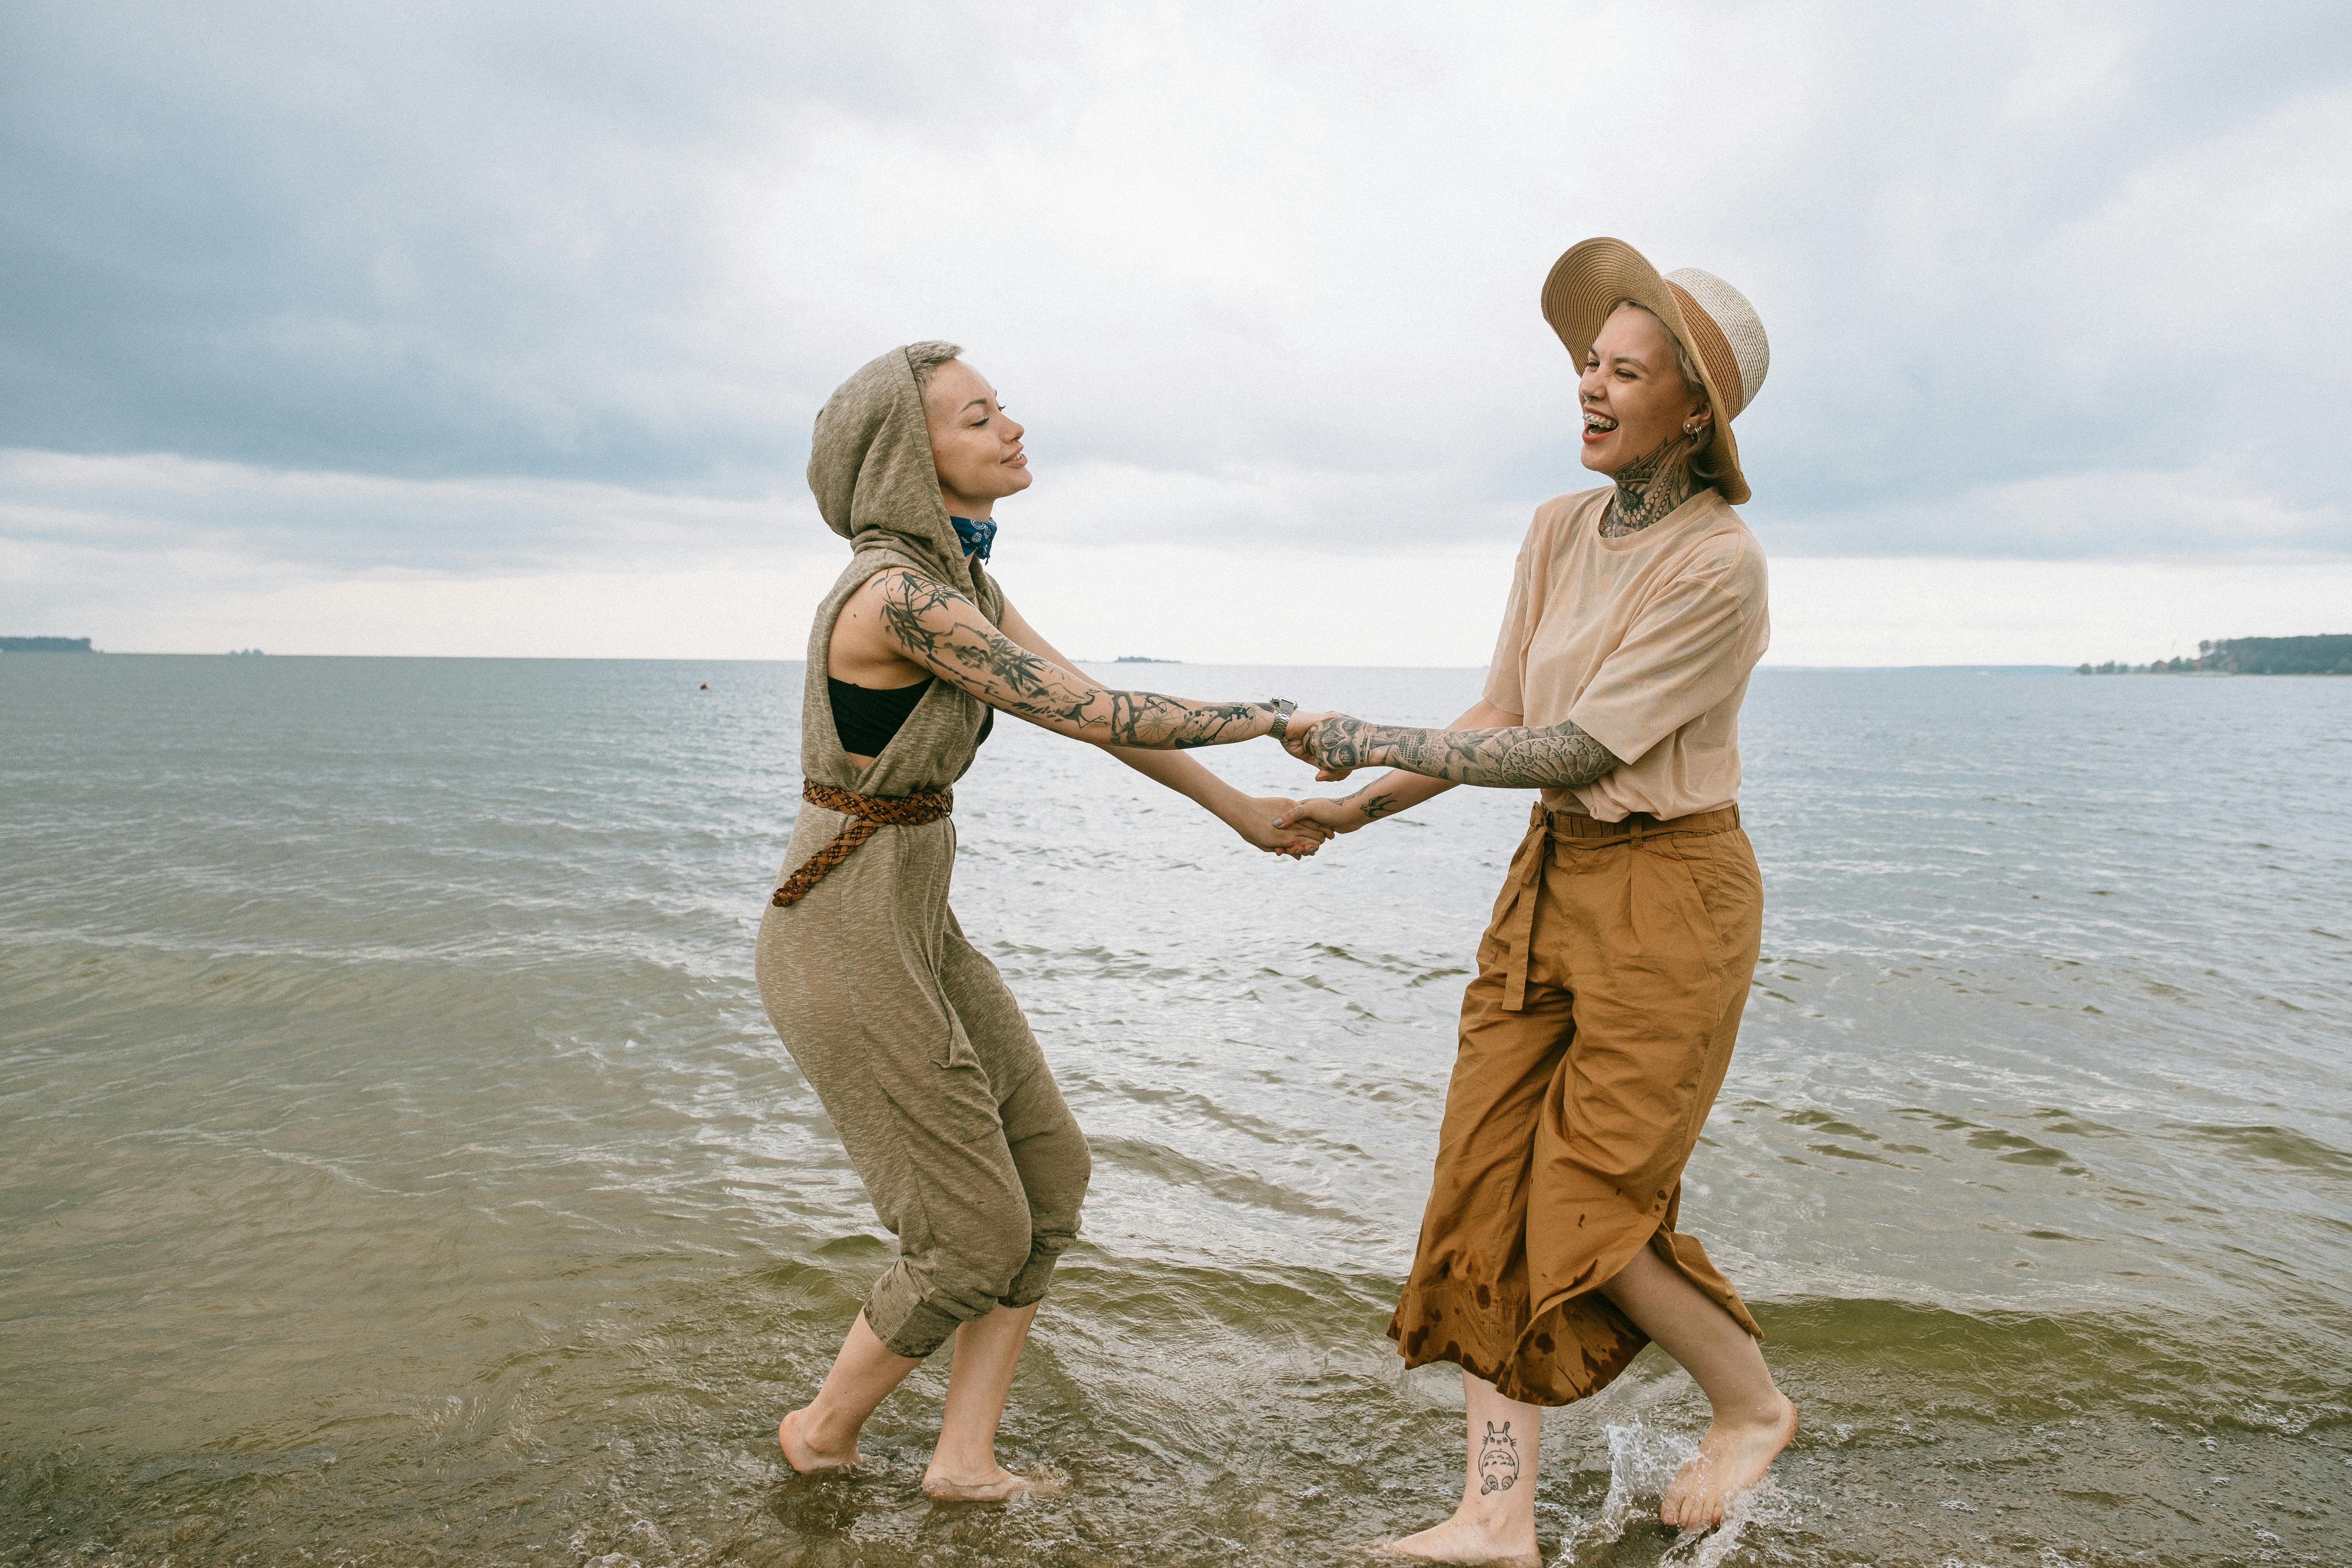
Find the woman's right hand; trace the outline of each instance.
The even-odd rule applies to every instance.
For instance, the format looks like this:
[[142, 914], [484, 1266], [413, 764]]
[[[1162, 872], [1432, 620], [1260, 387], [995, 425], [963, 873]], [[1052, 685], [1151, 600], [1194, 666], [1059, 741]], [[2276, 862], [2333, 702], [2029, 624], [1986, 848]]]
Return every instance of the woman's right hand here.
[[1224, 818], [1244, 839], [1261, 850], [1298, 859], [1311, 857], [1331, 836], [1331, 831], [1308, 819], [1293, 823], [1287, 813], [1300, 803], [1286, 797], [1244, 797], [1235, 815]]
[[1352, 801], [1325, 797], [1316, 797], [1300, 801], [1274, 820], [1276, 830], [1312, 825], [1332, 834], [1352, 833], [1370, 821]]

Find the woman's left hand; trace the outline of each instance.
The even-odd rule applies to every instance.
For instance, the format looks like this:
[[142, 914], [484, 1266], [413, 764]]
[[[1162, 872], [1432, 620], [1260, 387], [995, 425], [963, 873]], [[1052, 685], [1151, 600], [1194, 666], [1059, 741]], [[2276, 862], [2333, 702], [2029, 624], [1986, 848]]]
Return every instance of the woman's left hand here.
[[1289, 797], [1244, 797], [1236, 818], [1228, 818], [1229, 824], [1246, 841], [1264, 851], [1301, 858], [1311, 856], [1333, 835], [1318, 823], [1305, 820], [1287, 827], [1275, 826], [1277, 819], [1298, 803]]
[[1318, 764], [1318, 760], [1308, 742], [1308, 732], [1318, 723], [1327, 719], [1340, 716], [1334, 710], [1300, 710], [1292, 711], [1287, 721], [1285, 738], [1279, 742], [1288, 753], [1300, 761]]

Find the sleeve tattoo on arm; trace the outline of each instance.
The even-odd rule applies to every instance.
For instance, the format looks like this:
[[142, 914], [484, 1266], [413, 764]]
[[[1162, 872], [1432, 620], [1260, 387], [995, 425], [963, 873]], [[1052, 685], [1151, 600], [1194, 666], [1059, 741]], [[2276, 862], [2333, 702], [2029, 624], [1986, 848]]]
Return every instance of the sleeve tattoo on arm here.
[[[1341, 714], [1320, 721], [1308, 736], [1317, 761], [1330, 770], [1384, 765], [1456, 783], [1496, 787], [1582, 787], [1622, 764], [1622, 761], [1572, 721], [1547, 727], [1515, 727], [1472, 730], [1433, 730], [1376, 725]], [[1370, 817], [1372, 801], [1360, 802]]]
[[1088, 739], [1145, 749], [1187, 749], [1251, 739], [1266, 732], [1275, 713], [1270, 703], [1200, 703], [1150, 692], [1097, 688], [1016, 644], [988, 624], [964, 595], [904, 570], [886, 574], [881, 587], [883, 626], [893, 641], [912, 658], [997, 708], [1026, 719], [1077, 729]]

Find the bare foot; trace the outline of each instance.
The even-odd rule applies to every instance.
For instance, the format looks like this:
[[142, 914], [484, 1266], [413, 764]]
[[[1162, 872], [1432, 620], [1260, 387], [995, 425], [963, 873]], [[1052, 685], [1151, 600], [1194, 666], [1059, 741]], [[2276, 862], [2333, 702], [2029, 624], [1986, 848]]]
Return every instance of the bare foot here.
[[806, 1408], [789, 1413], [780, 1424], [778, 1433], [779, 1444], [788, 1462], [795, 1471], [804, 1474], [829, 1473], [856, 1468], [862, 1460], [853, 1440], [845, 1453], [825, 1449], [811, 1440], [804, 1433]]
[[997, 1466], [991, 1474], [951, 1477], [941, 1471], [928, 1469], [920, 1483], [922, 1491], [934, 1501], [970, 1503], [1002, 1503], [1024, 1497], [1056, 1495], [1068, 1490], [1068, 1480], [1055, 1477], [1024, 1478]]
[[1662, 1523], [1683, 1530], [1706, 1530], [1720, 1523], [1731, 1500], [1760, 1481], [1776, 1457], [1792, 1438], [1799, 1426], [1796, 1407], [1783, 1396], [1778, 1415], [1760, 1419], [1736, 1421], [1718, 1416], [1712, 1422], [1697, 1454], [1681, 1467], [1666, 1489], [1659, 1510]]
[[1457, 1564], [1496, 1564], [1512, 1568], [1541, 1568], [1541, 1559], [1531, 1524], [1519, 1531], [1491, 1529], [1475, 1517], [1458, 1513], [1441, 1525], [1375, 1549], [1379, 1556], [1412, 1561]]

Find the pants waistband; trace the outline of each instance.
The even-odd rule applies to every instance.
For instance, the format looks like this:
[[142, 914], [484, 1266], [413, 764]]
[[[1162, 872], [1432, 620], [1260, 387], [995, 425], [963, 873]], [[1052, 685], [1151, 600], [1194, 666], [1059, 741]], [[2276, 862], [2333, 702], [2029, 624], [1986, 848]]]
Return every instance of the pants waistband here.
[[1736, 803], [1723, 808], [1664, 819], [1647, 813], [1633, 813], [1620, 821], [1603, 822], [1581, 813], [1535, 806], [1531, 812], [1530, 828], [1548, 827], [1553, 840], [1602, 845], [1617, 842], [1638, 843], [1647, 837], [1673, 834], [1713, 834], [1740, 827], [1739, 808]]
[[1583, 814], [1547, 808], [1538, 804], [1531, 810], [1530, 829], [1514, 857], [1507, 887], [1512, 901], [1498, 913], [1496, 933], [1507, 948], [1503, 1009], [1513, 1013], [1523, 1010], [1538, 903], [1551, 845], [1555, 843], [1598, 848], [1618, 845], [1640, 846], [1644, 840], [1684, 835], [1710, 835], [1737, 829], [1740, 823], [1738, 805], [1667, 819], [1637, 812], [1618, 822], [1602, 822]]

